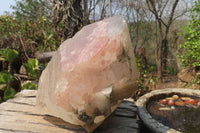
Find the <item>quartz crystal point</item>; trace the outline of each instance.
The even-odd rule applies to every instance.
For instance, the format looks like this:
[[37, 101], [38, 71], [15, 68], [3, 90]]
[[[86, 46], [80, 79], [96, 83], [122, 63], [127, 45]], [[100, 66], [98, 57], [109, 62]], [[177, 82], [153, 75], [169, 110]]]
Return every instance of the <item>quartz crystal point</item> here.
[[74, 37], [63, 42], [43, 72], [40, 78], [37, 99], [37, 106], [46, 113], [60, 118], [72, 124], [79, 125], [85, 128], [89, 132], [91, 132], [103, 122], [105, 118], [109, 116], [116, 108], [119, 105], [123, 98], [129, 97], [133, 94], [136, 87], [136, 79], [138, 76], [138, 72], [134, 55], [128, 27], [123, 17], [121, 16], [116, 16], [89, 25], [82, 28]]

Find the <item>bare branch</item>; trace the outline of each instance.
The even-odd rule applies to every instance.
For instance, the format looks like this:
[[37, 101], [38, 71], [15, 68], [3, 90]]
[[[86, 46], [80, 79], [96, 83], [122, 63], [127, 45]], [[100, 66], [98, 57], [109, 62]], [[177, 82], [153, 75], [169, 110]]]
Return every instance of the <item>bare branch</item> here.
[[187, 9], [185, 10], [180, 14], [175, 17], [174, 17], [172, 21], [173, 21], [182, 16], [189, 11]]
[[19, 34], [19, 39], [22, 46], [22, 48], [24, 52], [26, 58], [29, 59], [28, 54], [26, 52], [24, 44], [22, 40], [21, 34]]
[[162, 17], [164, 10], [166, 7], [169, 1], [170, 0], [167, 0], [163, 6], [163, 7], [160, 13], [160, 17]]
[[171, 25], [173, 18], [176, 7], [179, 1], [180, 0], [176, 0], [173, 5], [172, 9], [169, 20], [167, 24], [167, 28], [168, 27]]
[[[155, 15], [156, 18], [159, 22], [161, 22], [162, 24], [167, 27], [167, 24], [161, 19], [161, 17], [159, 17], [159, 15], [158, 15], [158, 11], [156, 10], [156, 7], [155, 7], [155, 1], [154, 0], [146, 0], [149, 9]], [[153, 8], [151, 9], [151, 7]], [[152, 6], [150, 7], [150, 6]], [[149, 3], [150, 2], [150, 3]], [[150, 4], [151, 4], [151, 5]]]

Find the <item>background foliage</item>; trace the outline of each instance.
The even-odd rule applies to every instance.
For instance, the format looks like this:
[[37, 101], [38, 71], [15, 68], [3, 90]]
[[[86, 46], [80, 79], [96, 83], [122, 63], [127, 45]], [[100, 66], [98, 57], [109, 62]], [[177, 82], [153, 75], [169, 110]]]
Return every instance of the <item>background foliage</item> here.
[[189, 83], [188, 83], [187, 87], [197, 84], [199, 89], [200, 89], [200, 1], [196, 1], [194, 6], [195, 7], [190, 10], [191, 16], [191, 21], [190, 21], [188, 26], [184, 26], [184, 33], [185, 43], [181, 45], [181, 51], [182, 51], [179, 55], [179, 57], [184, 67], [191, 71], [192, 71], [192, 76], [195, 78]]
[[185, 43], [181, 45], [181, 48], [182, 52], [179, 56], [182, 62], [184, 67], [190, 66], [196, 68], [194, 69], [199, 70], [200, 68], [200, 1], [196, 2], [195, 1], [195, 6], [194, 8], [190, 10], [191, 14], [191, 22], [190, 20], [189, 25], [184, 27], [184, 32], [185, 30], [184, 37], [186, 41]]

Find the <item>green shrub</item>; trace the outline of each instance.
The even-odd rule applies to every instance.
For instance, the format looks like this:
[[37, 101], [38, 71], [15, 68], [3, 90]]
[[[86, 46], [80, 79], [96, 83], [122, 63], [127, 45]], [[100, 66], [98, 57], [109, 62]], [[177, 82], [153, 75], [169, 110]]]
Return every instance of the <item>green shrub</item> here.
[[193, 71], [193, 75], [195, 79], [195, 80], [189, 83], [188, 83], [187, 87], [192, 86], [190, 85], [196, 84], [200, 85], [200, 76], [196, 74], [199, 73], [200, 69], [200, 1], [196, 1], [195, 4], [194, 8], [190, 10], [191, 16], [191, 20], [189, 23], [189, 25], [184, 27], [185, 34], [184, 32], [185, 43], [180, 46], [182, 52], [179, 54], [179, 58], [181, 61], [184, 67], [190, 69], [195, 70]]
[[4, 49], [2, 49], [0, 54], [2, 55], [1, 59], [10, 63], [13, 62], [14, 59], [18, 57], [19, 54], [18, 51], [8, 48]]
[[8, 100], [9, 99], [14, 98], [14, 97], [16, 93], [16, 91], [12, 88], [8, 88], [10, 89], [5, 89], [4, 92], [4, 100]]
[[29, 58], [28, 62], [23, 64], [25, 65], [24, 66], [28, 74], [29, 77], [30, 75], [30, 78], [39, 79], [39, 77], [41, 73], [41, 72], [38, 66], [38, 60], [36, 59]]
[[0, 60], [5, 61], [9, 63], [8, 68], [8, 72], [12, 71], [11, 70], [11, 64], [15, 58], [17, 58], [19, 55], [18, 51], [14, 50], [15, 49], [5, 48], [7, 49], [2, 49], [0, 52], [1, 58], [0, 56]]
[[37, 85], [31, 82], [29, 82], [25, 84], [22, 86], [22, 89], [35, 90], [37, 90]]
[[190, 22], [189, 21], [189, 25], [184, 27], [184, 28], [185, 34], [184, 32], [185, 43], [181, 45], [182, 54], [181, 52], [179, 55], [179, 57], [182, 63], [185, 68], [188, 66], [192, 67], [196, 69], [199, 69], [200, 67], [200, 1], [196, 2], [195, 3], [195, 7], [190, 11], [191, 13], [191, 18], [192, 18]]
[[0, 42], [0, 46], [1, 48], [5, 48], [10, 47], [8, 48], [16, 49], [19, 53], [23, 53], [26, 52], [29, 57], [33, 58], [36, 50], [47, 51], [53, 51], [57, 49], [61, 42], [61, 40], [57, 33], [56, 34], [53, 28], [53, 23], [48, 19], [43, 16], [40, 17], [33, 21], [27, 20], [18, 20], [12, 17], [13, 16], [8, 16], [4, 15], [6, 16], [0, 16], [0, 37], [1, 41]]
[[4, 71], [6, 72], [0, 72], [0, 85], [5, 85], [8, 90], [10, 87], [10, 83], [14, 80], [12, 75], [8, 72]]
[[15, 96], [16, 92], [12, 87], [11, 89], [10, 83], [14, 80], [12, 75], [8, 72], [0, 72], [0, 85], [4, 85], [4, 87], [0, 89], [2, 89], [4, 93], [4, 99], [0, 99], [2, 100], [6, 100], [10, 98], [13, 98]]
[[152, 65], [148, 65], [146, 69], [145, 68], [145, 67], [142, 62], [139, 56], [136, 56], [136, 61], [139, 72], [139, 78], [137, 78], [136, 83], [137, 81], [137, 85], [138, 87], [136, 93], [134, 97], [134, 99], [136, 99], [140, 96], [144, 94], [149, 91], [150, 91], [150, 88], [148, 87], [153, 86], [157, 83], [158, 80], [157, 77], [153, 75], [153, 72], [157, 69]]

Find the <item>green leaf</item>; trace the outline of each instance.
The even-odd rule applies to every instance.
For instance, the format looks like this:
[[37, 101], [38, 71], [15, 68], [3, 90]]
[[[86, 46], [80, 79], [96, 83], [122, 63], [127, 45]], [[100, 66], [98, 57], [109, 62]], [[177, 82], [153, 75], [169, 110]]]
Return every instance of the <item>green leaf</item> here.
[[39, 60], [35, 59], [30, 58], [27, 63], [24, 63], [24, 66], [28, 72], [33, 71], [37, 69], [38, 69], [38, 61]]
[[53, 34], [50, 34], [47, 39], [48, 40], [50, 40], [53, 36]]
[[1, 54], [5, 61], [9, 62], [10, 63], [16, 58], [20, 55], [19, 54], [16, 50], [9, 49], [11, 48], [5, 48], [7, 49], [2, 49], [1, 52]]
[[6, 84], [7, 86], [14, 80], [12, 75], [10, 73], [6, 72], [0, 72], [0, 84], [3, 85], [1, 84]]
[[24, 63], [24, 66], [29, 75], [30, 76], [35, 78], [39, 78], [39, 76], [41, 72], [38, 66], [38, 61], [39, 60], [30, 58], [27, 63]]

